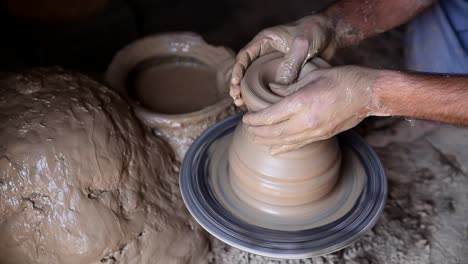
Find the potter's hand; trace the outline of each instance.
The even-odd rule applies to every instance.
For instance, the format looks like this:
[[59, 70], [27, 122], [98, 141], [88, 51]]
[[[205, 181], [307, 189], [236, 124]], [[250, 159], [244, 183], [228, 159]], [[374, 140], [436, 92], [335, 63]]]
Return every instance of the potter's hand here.
[[329, 138], [336, 134], [353, 127], [366, 117], [370, 115], [383, 115], [380, 111], [378, 102], [373, 97], [373, 83], [377, 75], [377, 70], [353, 66], [345, 66], [326, 69], [314, 70], [298, 82], [288, 86], [271, 84], [273, 90], [286, 89], [293, 93], [280, 101], [280, 102], [258, 112], [246, 114], [243, 121], [250, 126], [248, 130], [255, 135], [254, 141], [259, 144], [271, 146], [271, 154], [278, 154], [299, 148], [312, 142]]
[[230, 90], [230, 94], [237, 106], [243, 105], [243, 101], [240, 94], [240, 83], [243, 77], [245, 71], [251, 62], [260, 56], [277, 51], [285, 53], [285, 58], [279, 66], [275, 82], [283, 84], [290, 84], [295, 80], [299, 71], [307, 60], [318, 54], [326, 59], [331, 57], [335, 50], [334, 31], [328, 18], [323, 15], [313, 15], [301, 19], [291, 24], [278, 26], [263, 30], [255, 36], [253, 40], [242, 49], [237, 56], [236, 62], [233, 68]]

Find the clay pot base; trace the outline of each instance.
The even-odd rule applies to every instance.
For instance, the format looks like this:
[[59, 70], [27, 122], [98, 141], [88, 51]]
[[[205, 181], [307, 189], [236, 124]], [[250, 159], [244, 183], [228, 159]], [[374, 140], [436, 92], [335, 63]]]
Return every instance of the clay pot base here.
[[198, 223], [214, 236], [228, 244], [249, 252], [270, 257], [285, 258], [303, 258], [330, 253], [345, 247], [360, 237], [375, 224], [385, 204], [387, 188], [386, 180], [381, 163], [375, 153], [359, 136], [352, 132], [345, 132], [338, 136], [339, 142], [343, 157], [343, 162], [340, 178], [333, 192], [318, 202], [315, 210], [310, 209], [299, 217], [290, 218], [277, 216], [254, 209], [234, 194], [229, 183], [228, 150], [235, 126], [242, 120], [240, 115], [224, 120], [208, 130], [194, 142], [186, 155], [181, 169], [180, 180], [181, 191], [185, 204]]

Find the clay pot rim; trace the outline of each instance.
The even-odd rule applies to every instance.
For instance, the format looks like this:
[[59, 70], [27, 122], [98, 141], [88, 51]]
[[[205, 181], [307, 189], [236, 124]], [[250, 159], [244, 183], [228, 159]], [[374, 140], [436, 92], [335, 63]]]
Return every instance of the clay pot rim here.
[[[221, 112], [233, 103], [229, 96], [229, 82], [235, 55], [233, 51], [227, 48], [220, 46], [214, 46], [205, 42], [202, 37], [195, 33], [191, 32], [169, 32], [167, 33], [157, 34], [140, 39], [126, 46], [115, 55], [105, 74], [105, 79], [111, 88], [115, 89], [127, 99], [132, 106], [137, 117], [147, 126], [152, 128], [159, 127], [179, 127], [187, 124], [194, 123]], [[191, 112], [176, 114], [171, 114], [156, 112], [140, 104], [135, 100], [129, 96], [129, 88], [126, 84], [129, 73], [141, 62], [147, 59], [159, 57], [172, 57], [178, 56], [196, 60], [203, 64], [214, 69], [216, 73], [218, 83], [225, 83], [225, 92], [220, 100], [213, 104], [205, 106], [201, 109]], [[191, 49], [193, 53], [187, 53]], [[205, 54], [200, 54], [201, 50]]]
[[[241, 93], [242, 93], [244, 102], [249, 111], [258, 111], [270, 106], [275, 103], [281, 100], [283, 97], [274, 93], [269, 89], [262, 85], [262, 81], [266, 72], [266, 67], [260, 67], [260, 65], [264, 66], [274, 62], [280, 62], [284, 54], [280, 52], [275, 52], [260, 57], [253, 61], [251, 65], [247, 69], [244, 77], [241, 83]], [[303, 67], [299, 75], [298, 80], [300, 80], [313, 70], [320, 68], [327, 68], [332, 67], [327, 62], [319, 57], [314, 57], [307, 62]], [[253, 84], [255, 87], [251, 87]]]

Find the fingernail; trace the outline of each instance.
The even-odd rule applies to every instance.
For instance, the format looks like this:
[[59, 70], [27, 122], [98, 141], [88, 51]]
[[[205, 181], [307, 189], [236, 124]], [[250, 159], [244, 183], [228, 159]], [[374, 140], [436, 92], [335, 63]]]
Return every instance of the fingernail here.
[[288, 78], [286, 76], [282, 75], [278, 77], [278, 79], [277, 77], [275, 81], [280, 84], [287, 84], [288, 82]]
[[271, 148], [270, 149], [270, 155], [275, 156], [279, 153], [279, 152], [278, 148], [273, 147]]
[[239, 77], [232, 77], [231, 79], [231, 83], [235, 85], [238, 85], [240, 80], [239, 81]]

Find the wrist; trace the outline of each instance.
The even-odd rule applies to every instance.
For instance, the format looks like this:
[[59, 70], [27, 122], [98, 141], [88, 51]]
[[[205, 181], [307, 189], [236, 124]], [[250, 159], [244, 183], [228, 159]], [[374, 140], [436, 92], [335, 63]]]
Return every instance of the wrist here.
[[295, 24], [298, 28], [298, 32], [302, 32], [306, 38], [315, 42], [315, 46], [319, 49], [315, 52], [321, 56], [325, 54], [325, 59], [329, 59], [333, 55], [335, 50], [337, 46], [334, 25], [330, 18], [324, 14], [316, 14], [304, 17], [296, 21]]
[[355, 28], [347, 21], [345, 16], [341, 15], [341, 10], [335, 6], [331, 6], [331, 7], [324, 11], [323, 15], [329, 23], [329, 27], [333, 30], [334, 34], [334, 39], [335, 47], [338, 49], [350, 46], [359, 43], [363, 38], [358, 36], [360, 36], [358, 29]]
[[374, 104], [373, 105], [373, 109], [374, 115], [379, 116], [398, 115], [398, 113], [395, 113], [390, 105], [395, 98], [397, 91], [396, 85], [401, 77], [399, 72], [395, 71], [385, 70], [376, 70], [375, 80], [373, 82], [371, 91]]

